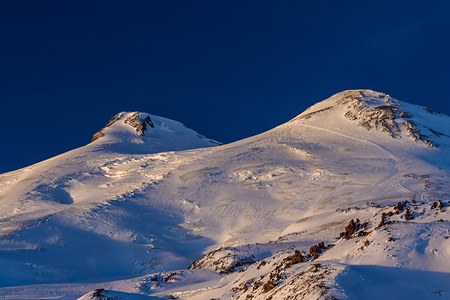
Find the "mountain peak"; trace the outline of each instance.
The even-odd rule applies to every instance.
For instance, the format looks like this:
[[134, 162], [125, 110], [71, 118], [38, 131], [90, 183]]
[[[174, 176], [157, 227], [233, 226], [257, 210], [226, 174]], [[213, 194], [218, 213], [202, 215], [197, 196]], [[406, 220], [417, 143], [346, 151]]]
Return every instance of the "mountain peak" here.
[[[415, 141], [420, 141], [432, 147], [437, 145], [426, 137], [427, 135], [416, 120], [415, 115], [412, 111], [417, 112], [418, 108], [423, 112], [434, 114], [431, 110], [423, 107], [419, 107], [399, 101], [386, 94], [370, 90], [347, 90], [334, 95], [312, 106], [292, 120], [296, 121], [300, 120], [304, 122], [317, 116], [327, 111], [337, 111], [333, 114], [333, 118], [341, 117], [353, 123], [370, 131], [372, 130], [384, 132], [393, 138], [400, 138], [405, 135], [411, 138]], [[432, 133], [437, 131], [427, 128]]]
[[388, 95], [383, 93], [370, 90], [346, 90], [335, 94], [325, 100], [321, 101], [310, 107], [294, 119], [308, 119], [318, 113], [331, 109], [335, 107], [344, 106], [349, 110], [355, 110], [376, 109], [386, 107], [394, 107], [399, 108], [399, 102]]
[[[111, 118], [92, 143], [23, 169], [0, 175], [0, 298], [61, 298], [74, 299], [88, 292], [82, 299], [126, 298], [244, 299], [342, 299], [365, 299], [385, 294], [394, 299], [406, 294], [411, 299], [449, 298], [450, 240], [450, 117], [434, 113], [422, 107], [398, 101], [382, 93], [360, 90], [342, 92], [313, 106], [294, 120], [259, 135], [224, 146], [187, 151], [173, 151], [211, 146], [216, 144], [176, 121], [140, 112], [122, 112]], [[411, 140], [411, 133], [426, 135], [439, 144], [439, 149], [429, 148], [422, 142]]]
[[152, 152], [157, 151], [167, 151], [182, 150], [219, 145], [219, 142], [207, 138], [179, 122], [162, 117], [141, 112], [121, 112], [113, 116], [102, 129], [96, 132], [92, 138], [91, 143], [112, 144], [125, 144], [129, 146], [136, 143], [140, 149], [151, 148]]
[[145, 113], [135, 112], [120, 112], [112, 117], [107, 123], [104, 128], [103, 128], [94, 134], [91, 141], [92, 142], [104, 136], [104, 130], [109, 127], [113, 125], [119, 121], [123, 121], [123, 124], [127, 125], [135, 129], [136, 133], [140, 136], [144, 135], [147, 129], [147, 125], [152, 128], [156, 128], [149, 114]]

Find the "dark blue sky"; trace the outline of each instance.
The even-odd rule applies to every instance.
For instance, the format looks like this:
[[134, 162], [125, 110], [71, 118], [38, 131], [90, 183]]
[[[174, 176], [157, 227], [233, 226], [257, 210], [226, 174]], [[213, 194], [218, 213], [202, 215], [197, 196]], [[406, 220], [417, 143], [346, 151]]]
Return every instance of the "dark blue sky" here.
[[450, 115], [449, 93], [450, 81], [450, 1], [314, 1], [84, 1], [17, 1], [1, 1], [0, 8], [0, 172], [16, 169], [80, 146], [88, 142], [95, 131], [102, 127], [111, 116], [122, 110], [138, 110], [178, 120], [207, 136], [226, 143], [262, 132], [290, 119], [312, 104], [340, 90], [358, 88], [369, 88], [385, 92], [401, 100], [433, 107]]

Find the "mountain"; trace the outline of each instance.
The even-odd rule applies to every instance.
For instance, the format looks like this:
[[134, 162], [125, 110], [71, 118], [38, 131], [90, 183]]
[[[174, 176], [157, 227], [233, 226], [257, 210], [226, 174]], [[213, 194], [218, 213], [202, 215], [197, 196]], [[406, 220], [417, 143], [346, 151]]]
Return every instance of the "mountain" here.
[[193, 130], [188, 128], [183, 124], [169, 119], [144, 113], [136, 112], [120, 112], [111, 118], [105, 126], [93, 135], [92, 139], [92, 143], [101, 144], [103, 149], [108, 147], [115, 151], [120, 151], [125, 149], [129, 151], [151, 153], [191, 149], [219, 145], [219, 142], [206, 138]]
[[1, 224], [0, 257], [0, 297], [82, 299], [164, 299], [168, 297], [186, 299], [318, 299], [445, 299], [450, 297], [450, 215], [449, 210], [450, 118], [427, 108], [399, 101], [385, 94], [367, 90], [353, 90], [339, 93], [311, 107], [290, 121], [262, 134], [229, 144], [223, 145], [203, 137], [174, 121], [142, 113], [120, 113], [95, 135], [92, 143], [38, 164], [16, 171], [0, 175], [0, 220]]

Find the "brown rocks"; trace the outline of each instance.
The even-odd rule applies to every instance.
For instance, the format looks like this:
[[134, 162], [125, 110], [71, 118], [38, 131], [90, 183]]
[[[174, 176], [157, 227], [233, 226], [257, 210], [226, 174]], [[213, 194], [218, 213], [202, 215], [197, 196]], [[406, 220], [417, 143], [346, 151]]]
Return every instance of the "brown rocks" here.
[[309, 251], [311, 256], [315, 259], [317, 259], [322, 252], [322, 250], [326, 249], [324, 242], [320, 242], [319, 244], [311, 246]]
[[410, 220], [414, 219], [414, 217], [411, 212], [409, 208], [408, 208], [405, 213], [405, 220]]
[[445, 206], [444, 203], [440, 200], [433, 202], [430, 208], [433, 209], [438, 209], [443, 210]]
[[255, 257], [242, 249], [230, 247], [222, 247], [208, 253], [198, 260], [191, 264], [188, 269], [210, 269], [222, 274], [228, 274], [239, 271], [244, 268], [256, 262]]
[[414, 123], [410, 114], [402, 110], [400, 103], [386, 95], [370, 93], [362, 90], [359, 95], [355, 94], [351, 96], [347, 96], [338, 102], [347, 105], [347, 110], [343, 116], [352, 121], [358, 122], [358, 125], [370, 130], [378, 130], [386, 133], [393, 138], [399, 138], [406, 134], [415, 141], [420, 141], [431, 147], [436, 147], [437, 145], [425, 137], [421, 132], [418, 126]]
[[286, 257], [283, 261], [286, 264], [286, 268], [288, 268], [295, 264], [305, 262], [305, 259], [301, 253], [297, 250], [295, 250], [294, 254], [291, 256]]
[[344, 237], [342, 238], [348, 239], [355, 233], [363, 227], [359, 219], [356, 219], [356, 221], [352, 219], [351, 219], [349, 223], [345, 228], [345, 231], [340, 234], [340, 238]]
[[405, 202], [398, 202], [398, 203], [395, 207], [394, 205], [394, 209], [398, 212], [397, 213], [401, 212], [405, 209], [409, 202], [407, 201], [403, 201]]
[[92, 142], [104, 136], [103, 129], [104, 129], [112, 125], [121, 117], [122, 113], [118, 113], [110, 119], [104, 127], [99, 131], [94, 134], [91, 140], [91, 142]]
[[267, 282], [267, 283], [263, 285], [263, 293], [267, 293], [268, 292], [277, 286], [276, 285], [273, 281], [272, 281], [271, 281]]
[[129, 116], [124, 120], [124, 123], [129, 125], [134, 128], [135, 128], [136, 132], [141, 136], [143, 136], [146, 130], [148, 125], [153, 128], [156, 126], [154, 124], [148, 115], [145, 119], [141, 119], [140, 115], [137, 111]]
[[91, 142], [92, 142], [104, 136], [104, 133], [101, 131], [97, 132], [93, 135], [93, 136], [91, 140]]
[[347, 237], [351, 235], [357, 231], [358, 230], [359, 220], [358, 218], [355, 222], [352, 218], [351, 220], [347, 226], [345, 228], [345, 236]]
[[314, 259], [318, 258], [319, 254], [321, 253], [321, 249], [317, 246], [319, 245], [312, 245], [314, 246], [310, 247], [310, 255], [312, 255]]
[[124, 123], [134, 128], [139, 135], [143, 136], [149, 125], [153, 129], [155, 126], [149, 115], [142, 119], [140, 112], [126, 113], [128, 114], [122, 112], [112, 117], [102, 129], [94, 134], [90, 142], [92, 142], [104, 136], [104, 129], [111, 126], [117, 122], [122, 117], [124, 117]]
[[387, 224], [385, 220], [386, 220], [387, 216], [388, 215], [384, 212], [383, 211], [381, 218], [381, 220], [378, 226], [376, 227], [379, 228], [380, 228], [386, 225]]

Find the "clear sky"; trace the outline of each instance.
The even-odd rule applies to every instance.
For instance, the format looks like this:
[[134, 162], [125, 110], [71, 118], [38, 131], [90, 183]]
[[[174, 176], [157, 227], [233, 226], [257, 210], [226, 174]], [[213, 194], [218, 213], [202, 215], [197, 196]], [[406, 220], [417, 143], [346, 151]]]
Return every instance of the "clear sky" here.
[[450, 1], [360, 1], [313, 0], [303, 1], [172, 1], [168, 0], [154, 1], [24, 1], [16, 0], [0, 2], [0, 173], [22, 167], [88, 143], [93, 133], [102, 127], [112, 115], [124, 110], [138, 110], [178, 120], [207, 136], [226, 143], [262, 132], [287, 121], [312, 104], [344, 89], [367, 88], [385, 92], [403, 101], [429, 106], [450, 115], [449, 93], [450, 81]]

